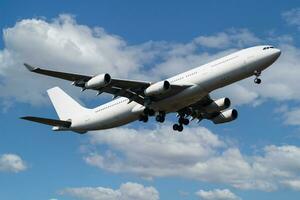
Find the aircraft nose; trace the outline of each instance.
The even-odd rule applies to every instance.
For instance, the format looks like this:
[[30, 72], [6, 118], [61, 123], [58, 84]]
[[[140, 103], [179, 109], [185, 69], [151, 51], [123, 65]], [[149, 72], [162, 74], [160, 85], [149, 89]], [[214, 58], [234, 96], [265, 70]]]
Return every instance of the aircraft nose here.
[[281, 55], [281, 53], [280, 49], [276, 49], [278, 48], [274, 49], [274, 52], [272, 53], [275, 60]]

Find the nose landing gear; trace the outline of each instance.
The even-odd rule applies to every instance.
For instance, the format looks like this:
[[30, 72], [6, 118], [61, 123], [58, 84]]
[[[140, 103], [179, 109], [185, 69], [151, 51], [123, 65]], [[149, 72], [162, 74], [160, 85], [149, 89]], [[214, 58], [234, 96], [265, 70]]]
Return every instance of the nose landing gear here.
[[259, 84], [261, 83], [261, 79], [259, 77], [261, 74], [261, 72], [256, 70], [254, 72], [255, 77], [254, 82], [254, 83]]

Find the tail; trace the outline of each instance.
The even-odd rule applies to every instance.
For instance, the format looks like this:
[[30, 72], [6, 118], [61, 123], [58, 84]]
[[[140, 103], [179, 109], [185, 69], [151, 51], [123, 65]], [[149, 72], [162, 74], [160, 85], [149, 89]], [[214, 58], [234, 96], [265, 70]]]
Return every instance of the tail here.
[[83, 107], [68, 95], [61, 89], [59, 87], [55, 87], [48, 90], [47, 91], [47, 92], [52, 103], [58, 115], [60, 120], [69, 120], [83, 113], [85, 113], [89, 110], [88, 109]]

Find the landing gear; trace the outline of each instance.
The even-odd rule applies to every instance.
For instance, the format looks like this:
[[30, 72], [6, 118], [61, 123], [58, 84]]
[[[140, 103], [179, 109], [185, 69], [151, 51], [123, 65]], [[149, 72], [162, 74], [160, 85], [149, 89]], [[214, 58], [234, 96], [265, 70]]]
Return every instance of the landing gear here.
[[185, 118], [184, 117], [184, 116], [180, 116], [178, 120], [178, 124], [174, 124], [173, 126], [173, 130], [181, 132], [183, 131], [183, 125], [188, 125], [189, 123], [189, 119]]
[[254, 83], [259, 84], [261, 83], [261, 79], [259, 77], [261, 74], [261, 72], [256, 70], [254, 72], [255, 77], [254, 82]]
[[181, 117], [178, 119], [179, 124], [189, 125], [187, 124], [189, 124], [189, 120], [187, 118]]
[[255, 78], [254, 81], [254, 83], [259, 84], [261, 83], [261, 79], [259, 78]]
[[156, 117], [156, 121], [162, 123], [165, 121], [165, 112], [160, 111], [158, 115]]
[[180, 124], [174, 124], [173, 126], [173, 130], [176, 131], [182, 132], [183, 130], [183, 126]]
[[142, 121], [146, 123], [147, 121], [148, 123], [148, 119], [149, 119], [147, 115], [142, 115], [139, 120], [140, 121]]
[[149, 108], [145, 108], [143, 112], [144, 112], [145, 115], [150, 116], [154, 116], [155, 115], [155, 111], [154, 110]]

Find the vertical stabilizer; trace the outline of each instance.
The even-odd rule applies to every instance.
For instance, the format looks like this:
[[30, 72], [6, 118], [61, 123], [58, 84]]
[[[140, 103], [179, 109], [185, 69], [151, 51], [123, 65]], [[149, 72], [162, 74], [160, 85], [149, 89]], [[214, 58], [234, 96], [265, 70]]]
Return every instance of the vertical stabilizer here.
[[47, 92], [54, 107], [61, 121], [62, 120], [68, 120], [73, 118], [76, 116], [83, 114], [83, 113], [88, 111], [88, 109], [83, 107], [68, 95], [61, 89], [59, 87], [55, 87], [48, 90], [47, 91]]

